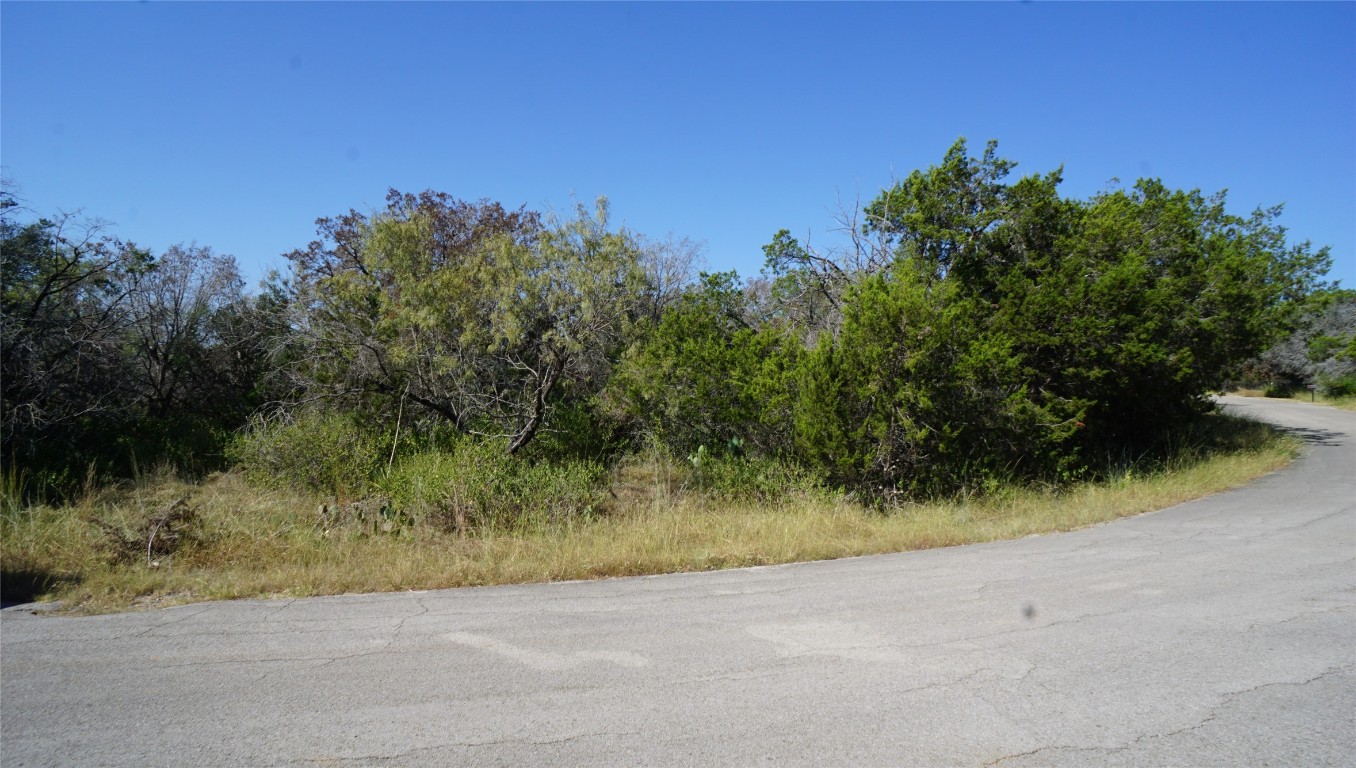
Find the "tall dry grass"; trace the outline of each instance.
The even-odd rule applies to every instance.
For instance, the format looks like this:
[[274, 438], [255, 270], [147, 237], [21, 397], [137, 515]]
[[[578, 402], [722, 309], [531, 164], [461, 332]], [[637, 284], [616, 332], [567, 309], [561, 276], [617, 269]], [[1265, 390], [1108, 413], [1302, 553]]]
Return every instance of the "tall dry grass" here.
[[[1069, 530], [1162, 508], [1239, 485], [1287, 464], [1298, 451], [1296, 442], [1260, 425], [1240, 426], [1235, 419], [1226, 449], [1185, 444], [1152, 468], [1128, 466], [1102, 480], [1058, 488], [1002, 488], [992, 493], [874, 511], [830, 491], [802, 487], [772, 498], [738, 500], [702, 492], [684, 482], [682, 466], [652, 455], [614, 469], [608, 503], [598, 514], [530, 526], [460, 530], [414, 523], [385, 532], [368, 520], [327, 528], [321, 522], [319, 497], [260, 488], [236, 474], [220, 474], [194, 485], [164, 474], [119, 487], [88, 492], [78, 503], [60, 507], [23, 507], [6, 499], [0, 519], [0, 556], [6, 600], [57, 599], [67, 610], [100, 611], [212, 599], [315, 595], [580, 579], [702, 570], [816, 560], [946, 546]], [[109, 530], [136, 532], [179, 499], [186, 499], [197, 515], [171, 554], [122, 553]]]

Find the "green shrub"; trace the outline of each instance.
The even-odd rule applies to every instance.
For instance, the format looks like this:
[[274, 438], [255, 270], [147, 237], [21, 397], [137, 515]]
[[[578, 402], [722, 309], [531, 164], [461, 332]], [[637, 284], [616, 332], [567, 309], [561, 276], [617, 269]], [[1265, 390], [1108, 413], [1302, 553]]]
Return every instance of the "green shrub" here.
[[1268, 382], [1263, 390], [1264, 397], [1277, 398], [1288, 398], [1294, 393], [1294, 389], [1290, 384], [1282, 382]]
[[475, 528], [514, 528], [552, 523], [595, 514], [606, 491], [607, 473], [602, 465], [591, 461], [531, 462], [508, 455], [498, 442], [465, 440], [449, 451], [429, 451], [402, 458], [379, 483], [380, 492], [389, 499], [393, 508], [414, 518], [416, 522], [450, 530], [467, 530]]
[[1318, 390], [1323, 396], [1334, 398], [1342, 398], [1356, 396], [1356, 374], [1345, 374], [1347, 375], [1329, 377], [1320, 375], [1318, 383]]
[[613, 414], [606, 412], [593, 401], [583, 402], [567, 402], [556, 406], [551, 415], [551, 428], [540, 431], [519, 455], [524, 459], [556, 462], [583, 459], [606, 461], [624, 452], [630, 445], [629, 437]]
[[734, 272], [707, 275], [662, 315], [658, 324], [623, 358], [609, 387], [609, 398], [643, 431], [658, 437], [676, 455], [683, 456], [703, 446], [721, 445], [734, 436], [745, 436], [761, 455], [777, 455], [791, 448], [790, 418], [795, 363], [801, 349], [799, 340], [772, 324], [754, 328], [745, 317], [753, 311]]
[[247, 431], [238, 436], [228, 447], [228, 458], [253, 481], [269, 487], [301, 489], [326, 494], [340, 499], [361, 497], [367, 493], [390, 451], [390, 440], [357, 424], [351, 416], [306, 412], [285, 420], [268, 421], [255, 418]]

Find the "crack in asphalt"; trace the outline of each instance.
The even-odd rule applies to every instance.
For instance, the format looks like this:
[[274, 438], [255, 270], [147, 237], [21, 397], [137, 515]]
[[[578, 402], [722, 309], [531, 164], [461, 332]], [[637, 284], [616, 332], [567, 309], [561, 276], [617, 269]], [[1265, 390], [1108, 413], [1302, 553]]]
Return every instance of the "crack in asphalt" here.
[[212, 610], [212, 606], [208, 606], [188, 612], [181, 616], [177, 616], [170, 620], [159, 622], [138, 632], [133, 632], [109, 638], [115, 640], [123, 640], [149, 636], [154, 632], [165, 627], [172, 626], [183, 622], [193, 617], [207, 612]]
[[[419, 606], [420, 611], [400, 619], [390, 637], [382, 647], [371, 651], [326, 659], [322, 663], [315, 666], [317, 668], [339, 661], [365, 656], [378, 655], [387, 652], [398, 639], [407, 622], [411, 620], [427, 614], [428, 610], [421, 596], [415, 596], [415, 603]], [[257, 681], [262, 682], [275, 672], [269, 671], [260, 676]]]
[[1330, 668], [1315, 676], [1302, 681], [1280, 681], [1260, 684], [1249, 688], [1222, 694], [1220, 700], [1211, 707], [1207, 715], [1195, 724], [1165, 732], [1141, 735], [1120, 746], [1089, 746], [1055, 745], [1045, 746], [1024, 752], [1005, 755], [984, 763], [984, 768], [991, 768], [1007, 761], [1053, 751], [1077, 752], [1097, 752], [1107, 754], [1115, 754], [1132, 749], [1143, 741], [1154, 739], [1166, 739], [1201, 729], [1218, 718], [1222, 710], [1231, 704], [1236, 698], [1268, 688], [1286, 686], [1303, 687], [1335, 674], [1345, 672], [1351, 669], [1347, 664]]
[[1291, 617], [1277, 621], [1265, 622], [1257, 622], [1249, 625], [1244, 631], [1252, 631], [1259, 628], [1273, 627], [1325, 614], [1352, 610], [1356, 608], [1356, 604], [1346, 604], [1310, 611], [1306, 611]]
[[1019, 577], [1003, 579], [996, 579], [983, 582], [968, 589], [968, 594], [963, 595], [959, 599], [970, 601], [980, 600], [984, 592], [992, 588], [997, 588], [1003, 585], [1007, 585], [1017, 583], [1023, 580]]
[[910, 648], [925, 648], [941, 646], [956, 643], [965, 643], [1001, 637], [1017, 633], [1037, 631], [1060, 625], [1079, 623], [1086, 620], [1107, 617], [1126, 613], [1126, 609], [1118, 609], [1109, 611], [1085, 614], [1067, 619], [1061, 619], [1038, 625], [1018, 627], [998, 632], [976, 635], [929, 643], [899, 645], [895, 647]]
[[415, 596], [414, 600], [420, 610], [400, 619], [390, 636], [381, 647], [370, 651], [342, 656], [333, 658], [318, 666], [324, 666], [330, 663], [366, 656], [380, 655], [387, 652], [398, 639], [406, 624], [412, 620], [428, 613], [428, 609], [421, 596]]
[[1041, 752], [1056, 749], [1062, 749], [1063, 747], [1054, 746], [1056, 747], [1043, 747], [1025, 752], [1006, 755], [1000, 757], [994, 760], [983, 763], [983, 768], [992, 768], [992, 766], [996, 766], [1005, 761], [1035, 755]]
[[1255, 538], [1270, 537], [1276, 534], [1305, 528], [1334, 518], [1350, 516], [1354, 508], [1349, 506], [1337, 510], [1331, 513], [1314, 518], [1298, 524], [1276, 528], [1269, 529], [1262, 533], [1249, 538]]
[[424, 602], [422, 596], [416, 596], [414, 599], [420, 610], [416, 613], [401, 619], [395, 629], [390, 640], [384, 648], [388, 648], [392, 644], [398, 639], [405, 626], [409, 621], [428, 614], [429, 610], [427, 606]]
[[297, 598], [292, 598], [287, 600], [277, 607], [264, 621], [272, 621], [278, 616], [297, 602]]

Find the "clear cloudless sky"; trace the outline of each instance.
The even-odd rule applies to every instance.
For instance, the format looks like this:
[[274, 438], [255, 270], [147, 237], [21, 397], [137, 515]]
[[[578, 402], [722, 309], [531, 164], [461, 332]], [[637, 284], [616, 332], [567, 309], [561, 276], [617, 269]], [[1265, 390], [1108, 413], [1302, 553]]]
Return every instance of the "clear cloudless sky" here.
[[447, 191], [457, 197], [562, 211], [607, 194], [616, 220], [652, 237], [671, 233], [705, 242], [707, 268], [757, 274], [764, 244], [781, 227], [821, 245], [831, 243], [835, 210], [939, 159], [956, 137], [967, 136], [976, 155], [991, 137], [1022, 174], [1065, 167], [1064, 195], [1082, 198], [1146, 175], [1209, 193], [1227, 188], [1234, 213], [1284, 202], [1291, 239], [1331, 245], [1335, 277], [1356, 288], [1356, 3], [577, 3], [33, 3], [0, 3], [0, 166], [34, 214], [76, 209], [111, 222], [111, 232], [157, 251], [190, 240], [236, 256], [252, 283], [313, 237], [316, 217], [381, 207], [387, 189]]

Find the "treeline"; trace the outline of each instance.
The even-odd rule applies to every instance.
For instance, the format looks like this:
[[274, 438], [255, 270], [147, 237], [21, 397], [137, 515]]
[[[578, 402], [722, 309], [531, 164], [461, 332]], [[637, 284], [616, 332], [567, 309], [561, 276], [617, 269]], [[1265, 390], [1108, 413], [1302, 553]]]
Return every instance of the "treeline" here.
[[1356, 397], [1356, 292], [1345, 288], [1314, 292], [1300, 304], [1290, 333], [1256, 357], [1242, 364], [1232, 382], [1238, 386], [1263, 390], [1267, 395], [1284, 397], [1303, 392], [1310, 387], [1326, 397], [1343, 398]]
[[108, 234], [106, 226], [70, 215], [20, 222], [22, 210], [8, 193], [0, 201], [0, 313], [0, 358], [3, 392], [0, 410], [4, 469], [10, 476], [29, 471], [39, 477], [37, 485], [65, 492], [85, 482], [86, 474], [126, 476], [138, 470], [137, 462], [169, 462], [193, 473], [220, 466], [222, 446], [265, 399], [259, 388], [269, 377], [265, 350], [259, 345], [271, 316], [265, 299], [246, 296], [235, 261], [198, 245], [174, 246], [158, 256]]
[[[69, 217], [23, 222], [7, 198], [3, 224], [3, 457], [8, 471], [39, 473], [57, 491], [95, 473], [118, 476], [161, 461], [198, 473], [235, 463], [256, 479], [355, 499], [379, 490], [394, 498], [441, 478], [450, 494], [552, 486], [552, 466], [586, 484], [606, 466], [644, 449], [761, 477], [810, 477], [876, 503], [1035, 480], [1055, 482], [1095, 474], [1109, 464], [1161, 448], [1171, 432], [1209, 410], [1208, 395], [1264, 351], [1312, 321], [1314, 306], [1349, 306], [1351, 297], [1324, 284], [1328, 250], [1288, 244], [1276, 208], [1241, 217], [1226, 211], [1224, 196], [1169, 189], [1153, 179], [1077, 201], [1059, 195], [1060, 171], [1011, 179], [1014, 163], [998, 157], [993, 141], [975, 158], [961, 140], [935, 166], [914, 172], [845, 218], [848, 245], [826, 252], [779, 231], [767, 246], [761, 277], [698, 273], [692, 245], [657, 241], [609, 224], [605, 202], [566, 219], [433, 193], [389, 193], [384, 209], [320, 219], [317, 240], [287, 255], [288, 267], [248, 295], [233, 260], [192, 244], [155, 255]], [[1350, 330], [1325, 326], [1325, 351], [1348, 355]]]

